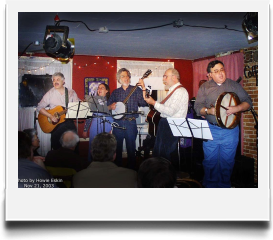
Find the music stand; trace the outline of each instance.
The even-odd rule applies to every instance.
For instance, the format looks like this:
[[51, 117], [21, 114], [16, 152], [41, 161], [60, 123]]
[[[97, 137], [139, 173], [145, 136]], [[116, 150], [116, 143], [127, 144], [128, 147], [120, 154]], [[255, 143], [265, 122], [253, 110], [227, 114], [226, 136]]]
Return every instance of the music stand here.
[[87, 102], [83, 102], [79, 101], [81, 102], [69, 102], [68, 105], [66, 116], [67, 119], [76, 119], [77, 123], [77, 131], [78, 129], [78, 119], [85, 119], [89, 116], [92, 116], [92, 113], [89, 111], [89, 107]]
[[[186, 118], [167, 118], [169, 125], [174, 136], [181, 137], [191, 137], [203, 139], [208, 140], [213, 140], [213, 138], [207, 121], [205, 120], [194, 119]], [[179, 155], [179, 171], [180, 169], [180, 153]], [[192, 151], [191, 153], [191, 164], [192, 162]], [[178, 146], [178, 154], [179, 152], [179, 145]], [[181, 142], [179, 141], [178, 145], [180, 143]], [[192, 140], [192, 144], [193, 146], [193, 142]]]

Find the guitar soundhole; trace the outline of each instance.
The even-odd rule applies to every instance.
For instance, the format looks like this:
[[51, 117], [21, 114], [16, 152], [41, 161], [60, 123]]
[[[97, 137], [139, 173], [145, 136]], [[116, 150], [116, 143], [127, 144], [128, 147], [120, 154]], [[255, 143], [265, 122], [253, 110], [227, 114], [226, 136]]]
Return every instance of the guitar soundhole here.
[[57, 112], [53, 115], [58, 119], [60, 118], [60, 114]]

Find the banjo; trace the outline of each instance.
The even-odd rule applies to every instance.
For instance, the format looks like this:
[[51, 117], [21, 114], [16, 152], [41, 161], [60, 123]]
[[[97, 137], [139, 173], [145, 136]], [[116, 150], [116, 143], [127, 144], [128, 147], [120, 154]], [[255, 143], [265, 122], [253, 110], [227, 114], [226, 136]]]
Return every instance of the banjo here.
[[[112, 109], [112, 114], [114, 119], [120, 119], [124, 117], [126, 112], [127, 112], [127, 105], [128, 101], [131, 96], [135, 91], [138, 87], [138, 85], [136, 85], [131, 91], [125, 99], [121, 102], [117, 102], [116, 104], [116, 107], [113, 111]], [[143, 75], [144, 76], [140, 79], [144, 79], [148, 77], [152, 72], [149, 68]]]
[[226, 111], [228, 106], [236, 106], [240, 104], [241, 103], [239, 98], [236, 93], [230, 92], [223, 92], [223, 93], [219, 95], [216, 101], [215, 106], [216, 116], [215, 114], [216, 120], [217, 122], [220, 127], [231, 129], [235, 128], [239, 123], [241, 118], [241, 112], [238, 112], [227, 116]]

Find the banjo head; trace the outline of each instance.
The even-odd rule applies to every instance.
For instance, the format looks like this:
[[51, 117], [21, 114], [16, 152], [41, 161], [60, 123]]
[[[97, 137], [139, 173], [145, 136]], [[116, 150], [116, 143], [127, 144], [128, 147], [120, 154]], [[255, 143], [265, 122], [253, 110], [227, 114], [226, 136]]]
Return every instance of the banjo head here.
[[[124, 103], [122, 102], [117, 102], [116, 107], [116, 109], [112, 110], [112, 115], [115, 115], [117, 116], [113, 116], [114, 119], [120, 119], [124, 117], [124, 115], [126, 108]], [[121, 114], [120, 115], [116, 115], [117, 114]]]
[[240, 121], [241, 113], [232, 114], [228, 116], [227, 116], [225, 107], [226, 108], [230, 106], [236, 106], [240, 104], [240, 101], [237, 95], [238, 94], [236, 94], [232, 92], [223, 92], [223, 93], [219, 95], [217, 99], [215, 104], [216, 114], [216, 119], [219, 126], [225, 128], [231, 129], [236, 127], [239, 123]]

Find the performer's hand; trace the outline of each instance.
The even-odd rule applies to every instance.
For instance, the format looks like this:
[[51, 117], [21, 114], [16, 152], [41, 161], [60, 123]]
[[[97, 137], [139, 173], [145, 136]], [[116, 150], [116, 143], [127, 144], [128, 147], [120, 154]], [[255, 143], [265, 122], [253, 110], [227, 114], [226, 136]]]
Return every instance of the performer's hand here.
[[145, 90], [145, 86], [144, 81], [143, 79], [139, 79], [139, 83], [138, 81], [137, 85], [142, 87], [143, 90]]
[[112, 103], [110, 106], [109, 104], [110, 110], [112, 110], [116, 109], [116, 102]]
[[227, 116], [228, 116], [237, 112], [238, 112], [237, 107], [238, 106], [230, 106], [225, 108], [229, 109], [227, 110], [226, 111]]
[[144, 99], [147, 103], [154, 106], [156, 102], [153, 98], [149, 96], [150, 97], [146, 97], [145, 95]]
[[82, 135], [85, 140], [88, 136], [88, 132], [83, 132], [83, 134]]
[[52, 122], [58, 122], [58, 120], [55, 116], [51, 115], [50, 118]]
[[208, 109], [208, 114], [210, 115], [214, 115], [215, 116], [216, 115], [216, 111], [215, 107], [212, 107]]

